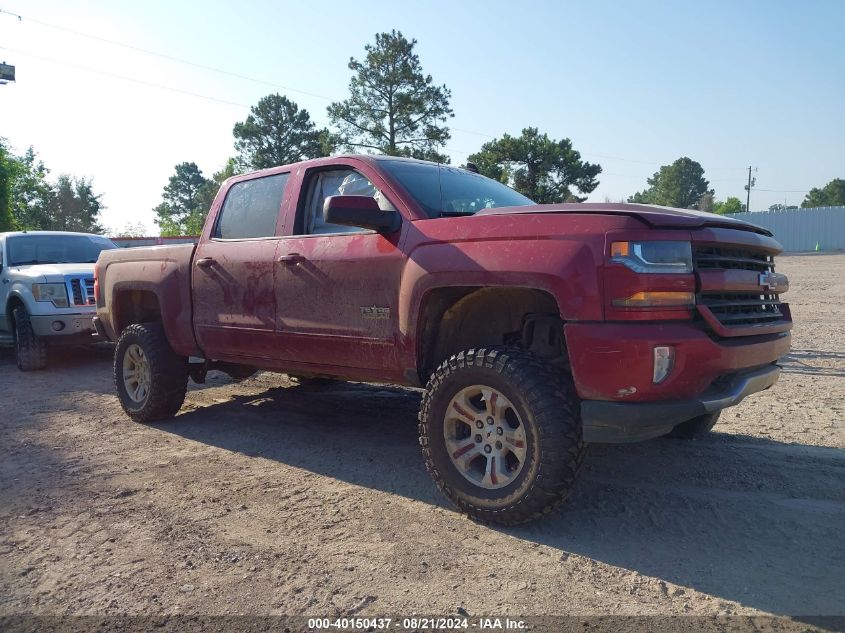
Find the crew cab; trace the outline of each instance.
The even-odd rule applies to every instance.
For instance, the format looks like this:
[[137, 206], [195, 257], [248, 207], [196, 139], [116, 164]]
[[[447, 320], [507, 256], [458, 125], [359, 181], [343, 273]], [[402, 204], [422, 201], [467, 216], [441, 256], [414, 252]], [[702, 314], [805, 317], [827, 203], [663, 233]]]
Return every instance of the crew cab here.
[[129, 417], [143, 423], [175, 415], [182, 405], [189, 376], [198, 381], [214, 366], [246, 376], [254, 367], [299, 376], [395, 383], [424, 388], [419, 418], [419, 439], [427, 468], [444, 494], [473, 518], [514, 525], [538, 517], [562, 502], [572, 489], [588, 442], [631, 442], [663, 436], [694, 437], [710, 431], [722, 410], [777, 382], [779, 358], [789, 351], [791, 322], [788, 305], [779, 299], [789, 283], [773, 266], [781, 247], [766, 230], [731, 218], [706, 213], [633, 204], [537, 204], [504, 185], [467, 169], [396, 157], [342, 156], [309, 161], [234, 177], [225, 182], [215, 198], [197, 244], [103, 251], [97, 264], [97, 328], [116, 344], [115, 378], [119, 400]]
[[94, 298], [94, 265], [101, 251], [117, 248], [109, 239], [96, 234], [44, 231], [0, 233], [0, 337], [14, 340], [18, 367], [24, 371], [43, 369], [47, 364], [47, 345], [88, 343], [98, 340], [92, 320], [96, 310]]

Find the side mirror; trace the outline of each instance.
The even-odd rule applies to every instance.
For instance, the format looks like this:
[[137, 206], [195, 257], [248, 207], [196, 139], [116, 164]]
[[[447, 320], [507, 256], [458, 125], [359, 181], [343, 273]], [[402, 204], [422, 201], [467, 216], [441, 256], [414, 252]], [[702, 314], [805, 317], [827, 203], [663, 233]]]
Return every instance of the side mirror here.
[[401, 217], [397, 211], [384, 211], [380, 209], [375, 199], [368, 196], [360, 196], [340, 195], [328, 197], [324, 204], [324, 219], [326, 223], [364, 228], [374, 230], [380, 233], [387, 233], [397, 230], [401, 224]]

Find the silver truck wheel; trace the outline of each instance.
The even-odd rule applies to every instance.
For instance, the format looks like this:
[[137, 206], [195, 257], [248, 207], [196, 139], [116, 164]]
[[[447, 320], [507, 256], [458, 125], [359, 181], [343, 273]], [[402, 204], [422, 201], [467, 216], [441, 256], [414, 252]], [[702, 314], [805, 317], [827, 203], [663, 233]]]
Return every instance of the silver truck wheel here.
[[150, 368], [145, 354], [142, 348], [137, 344], [132, 344], [127, 347], [126, 352], [123, 357], [123, 374], [124, 386], [129, 397], [135, 402], [139, 404], [143, 403], [149, 394], [150, 381]]
[[497, 347], [484, 349], [471, 349], [454, 355], [437, 368], [427, 385], [419, 416], [420, 441], [426, 466], [440, 490], [460, 509], [475, 519], [503, 525], [515, 525], [535, 519], [557, 507], [571, 492], [585, 453], [580, 415], [580, 403], [569, 375], [521, 349]]
[[129, 417], [138, 422], [150, 422], [172, 417], [178, 412], [185, 398], [188, 378], [188, 358], [177, 355], [169, 345], [162, 325], [158, 323], [132, 324], [124, 329], [116, 345], [113, 368], [116, 389], [121, 405]]
[[461, 390], [453, 397], [446, 410], [443, 428], [448, 455], [456, 469], [462, 476], [472, 483], [486, 489], [497, 489], [507, 486], [519, 475], [525, 465], [527, 440], [524, 426], [513, 404], [496, 389], [483, 385], [472, 385]]

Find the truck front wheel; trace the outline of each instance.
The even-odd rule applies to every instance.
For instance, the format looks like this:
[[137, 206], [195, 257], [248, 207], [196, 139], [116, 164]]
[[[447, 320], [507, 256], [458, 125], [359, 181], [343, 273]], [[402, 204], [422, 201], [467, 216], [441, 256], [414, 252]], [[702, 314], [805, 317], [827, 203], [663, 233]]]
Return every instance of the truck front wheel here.
[[122, 333], [115, 348], [114, 367], [114, 376], [117, 393], [122, 407], [128, 416], [138, 422], [150, 422], [172, 417], [178, 412], [185, 398], [188, 378], [188, 359], [176, 354], [168, 344], [162, 325], [155, 323], [129, 325]]
[[572, 489], [583, 459], [585, 448], [582, 438], [579, 402], [569, 377], [553, 370], [536, 357], [522, 350], [509, 348], [487, 348], [462, 352], [449, 358], [432, 375], [423, 398], [419, 421], [420, 440], [427, 468], [441, 491], [461, 510], [477, 520], [505, 525], [515, 525], [529, 521], [549, 512], [563, 502]]
[[46, 343], [34, 333], [29, 315], [24, 307], [18, 306], [13, 311], [16, 355], [18, 368], [22, 371], [30, 371], [43, 369], [47, 366]]

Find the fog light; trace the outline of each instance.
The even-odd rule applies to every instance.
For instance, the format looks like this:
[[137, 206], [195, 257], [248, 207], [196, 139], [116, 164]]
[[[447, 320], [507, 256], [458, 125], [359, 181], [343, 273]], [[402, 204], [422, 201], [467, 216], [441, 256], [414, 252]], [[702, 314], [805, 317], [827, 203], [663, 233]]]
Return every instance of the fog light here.
[[658, 384], [664, 380], [672, 370], [674, 363], [674, 348], [670, 346], [655, 346], [654, 352], [653, 383]]
[[60, 321], [55, 321], [53, 322], [52, 323], [52, 329], [57, 332], [62, 331], [65, 327], [65, 326], [64, 322]]

